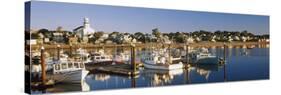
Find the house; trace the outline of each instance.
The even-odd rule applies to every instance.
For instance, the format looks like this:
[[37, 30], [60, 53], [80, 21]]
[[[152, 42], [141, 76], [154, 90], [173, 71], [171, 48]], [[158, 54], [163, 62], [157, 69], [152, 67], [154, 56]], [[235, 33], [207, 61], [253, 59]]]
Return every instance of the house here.
[[53, 34], [52, 41], [56, 43], [65, 43], [65, 39], [62, 32], [54, 32]]
[[69, 37], [68, 44], [70, 45], [74, 45], [78, 44], [78, 37], [76, 37], [76, 35], [73, 37]]
[[29, 45], [36, 45], [37, 44], [37, 40], [35, 39], [29, 39], [31, 40], [26, 40], [26, 44]]
[[191, 37], [190, 36], [187, 40], [187, 43], [194, 43], [194, 39]]

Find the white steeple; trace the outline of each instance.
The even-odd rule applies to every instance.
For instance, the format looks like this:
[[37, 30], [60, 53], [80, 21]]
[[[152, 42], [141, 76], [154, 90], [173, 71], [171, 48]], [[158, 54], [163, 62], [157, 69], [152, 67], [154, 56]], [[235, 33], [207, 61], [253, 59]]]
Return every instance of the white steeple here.
[[92, 27], [91, 29], [90, 22], [89, 18], [84, 17], [86, 18], [82, 19], [84, 20], [83, 24], [84, 25], [79, 27], [75, 29], [74, 28], [74, 32], [77, 32], [75, 33], [79, 36], [78, 37], [82, 38], [85, 37], [90, 34], [94, 34], [95, 32], [95, 31]]
[[84, 18], [84, 26], [83, 33], [84, 35], [93, 34], [95, 33], [95, 31], [92, 27], [91, 29], [89, 18]]
[[84, 18], [84, 25], [85, 29], [86, 27], [90, 27], [89, 18]]

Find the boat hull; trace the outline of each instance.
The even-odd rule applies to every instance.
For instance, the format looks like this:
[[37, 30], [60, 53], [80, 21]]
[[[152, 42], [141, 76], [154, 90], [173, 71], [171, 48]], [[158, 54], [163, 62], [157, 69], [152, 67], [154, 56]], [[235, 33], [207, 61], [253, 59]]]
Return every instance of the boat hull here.
[[156, 64], [145, 63], [143, 64], [145, 68], [152, 69], [168, 70], [181, 69], [183, 68], [183, 64], [179, 63], [180, 64], [173, 64], [169, 65], [163, 64], [158, 64], [160, 65]]
[[216, 57], [208, 57], [204, 58], [201, 58], [194, 61], [193, 63], [200, 64], [213, 65], [220, 63], [219, 62], [218, 58]]
[[83, 82], [83, 81], [88, 73], [90, 72], [86, 70], [81, 69], [83, 70], [78, 70], [65, 72], [54, 74], [54, 75], [53, 77], [56, 82], [69, 83], [79, 83]]

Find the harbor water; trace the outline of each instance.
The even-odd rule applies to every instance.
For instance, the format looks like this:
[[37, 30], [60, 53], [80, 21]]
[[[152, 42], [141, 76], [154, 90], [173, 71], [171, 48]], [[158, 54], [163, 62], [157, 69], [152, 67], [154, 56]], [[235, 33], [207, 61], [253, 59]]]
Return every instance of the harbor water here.
[[[223, 65], [191, 65], [191, 67], [184, 69], [180, 69], [168, 71], [160, 70], [155, 70], [143, 68], [139, 68], [140, 74], [134, 78], [118, 75], [110, 74], [95, 72], [90, 72], [86, 77], [84, 81], [80, 84], [57, 84], [53, 87], [42, 90], [34, 89], [33, 88], [32, 93], [49, 93], [58, 92], [81, 91], [92, 91], [97, 90], [116, 89], [127, 88], [150, 87], [158, 86], [179, 85], [194, 84], [203, 83], [226, 82], [237, 81], [250, 80], [254, 80], [269, 79], [269, 47], [257, 47], [252, 48], [227, 48], [226, 59], [226, 63]], [[216, 47], [217, 48], [207, 48], [211, 53], [219, 57], [224, 57], [224, 49]], [[112, 53], [117, 50], [107, 51]], [[136, 51], [141, 52], [141, 49]], [[125, 48], [122, 52], [126, 51]], [[49, 55], [52, 55], [51, 51]], [[141, 53], [137, 53], [138, 55]]]

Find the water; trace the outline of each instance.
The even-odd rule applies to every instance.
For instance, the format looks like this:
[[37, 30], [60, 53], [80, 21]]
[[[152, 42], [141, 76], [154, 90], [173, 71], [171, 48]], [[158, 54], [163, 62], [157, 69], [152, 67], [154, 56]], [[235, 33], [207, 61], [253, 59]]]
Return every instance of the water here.
[[[188, 69], [183, 69], [168, 71], [154, 70], [150, 70], [142, 68], [140, 70], [140, 75], [136, 78], [131, 78], [124, 76], [112, 75], [100, 73], [89, 73], [86, 78], [84, 83], [76, 85], [72, 85], [60, 84], [54, 86], [56, 87], [42, 91], [38, 91], [34, 90], [33, 93], [63, 92], [74, 91], [90, 91], [94, 90], [115, 89], [126, 88], [141, 87], [145, 87], [164, 86], [171, 85], [194, 84], [201, 83], [224, 82], [233, 81], [252, 80], [269, 79], [269, 48], [260, 48], [256, 47], [251, 49], [243, 48], [231, 48], [227, 49], [227, 56], [226, 54], [227, 62], [225, 65], [211, 66], [193, 66]], [[219, 48], [209, 48], [210, 52], [220, 57], [223, 57], [223, 49]]]

